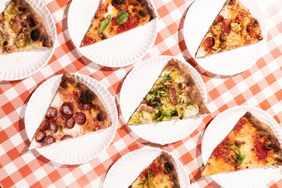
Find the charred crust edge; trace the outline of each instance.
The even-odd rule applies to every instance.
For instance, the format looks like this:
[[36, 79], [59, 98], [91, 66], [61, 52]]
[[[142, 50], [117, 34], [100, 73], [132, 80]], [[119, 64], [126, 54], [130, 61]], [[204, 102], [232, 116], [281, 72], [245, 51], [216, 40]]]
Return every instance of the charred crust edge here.
[[282, 148], [280, 143], [278, 139], [274, 133], [271, 128], [264, 123], [260, 121], [254, 116], [249, 112], [246, 112], [243, 117], [244, 117], [260, 132], [261, 132], [269, 138], [274, 144], [276, 148], [279, 148], [279, 151], [277, 152], [281, 159], [282, 161]]
[[189, 85], [192, 89], [194, 91], [199, 95], [196, 97], [202, 99], [199, 101], [197, 101], [192, 98], [190, 98], [190, 99], [194, 105], [195, 103], [199, 108], [199, 114], [206, 114], [210, 113], [205, 104], [204, 105], [204, 100], [199, 89], [189, 71], [179, 60], [175, 59], [171, 59], [168, 63], [166, 67], [163, 69], [165, 69], [170, 66], [174, 67], [179, 70], [182, 74], [182, 75], [189, 83]]
[[167, 174], [170, 178], [170, 180], [174, 183], [173, 187], [176, 188], [180, 188], [178, 176], [176, 169], [176, 165], [174, 159], [173, 161], [172, 155], [171, 157], [168, 153], [162, 152], [160, 156], [160, 158], [164, 165], [167, 162], [173, 165], [174, 168], [173, 168], [171, 172]]
[[145, 9], [146, 9], [150, 16], [150, 20], [154, 20], [152, 19], [156, 18], [156, 15], [152, 5], [150, 1], [148, 0], [142, 0], [140, 1], [139, 1]]

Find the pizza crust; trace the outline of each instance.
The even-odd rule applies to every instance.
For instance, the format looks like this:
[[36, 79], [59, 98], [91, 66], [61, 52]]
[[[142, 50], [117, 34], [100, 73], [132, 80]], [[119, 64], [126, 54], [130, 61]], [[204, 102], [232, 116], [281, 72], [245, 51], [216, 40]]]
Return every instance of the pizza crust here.
[[197, 105], [199, 109], [199, 115], [210, 113], [206, 106], [204, 102], [204, 100], [199, 89], [191, 75], [188, 71], [186, 67], [178, 60], [177, 59], [173, 59], [169, 61], [167, 66], [172, 66], [179, 70], [183, 74], [181, 75], [185, 78], [185, 82], [189, 85], [190, 88], [189, 91], [186, 91], [187, 93], [190, 97], [191, 103]]

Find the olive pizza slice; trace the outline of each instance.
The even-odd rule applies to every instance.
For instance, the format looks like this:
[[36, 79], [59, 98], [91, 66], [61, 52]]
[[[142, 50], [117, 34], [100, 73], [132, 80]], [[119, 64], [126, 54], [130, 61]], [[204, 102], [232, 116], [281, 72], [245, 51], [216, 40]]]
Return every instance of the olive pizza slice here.
[[217, 147], [213, 151], [202, 173], [203, 176], [209, 176], [220, 173], [234, 172], [235, 171], [255, 168], [275, 166], [282, 166], [282, 149], [281, 145], [279, 141], [271, 129], [265, 124], [260, 121], [248, 111], [244, 116], [242, 116], [231, 131]]
[[150, 0], [101, 0], [98, 8], [95, 14], [91, 24], [82, 41], [81, 42], [80, 47], [87, 46], [112, 37], [124, 32], [128, 31], [139, 26], [146, 24], [152, 20], [156, 17]]
[[74, 76], [70, 74], [66, 73], [62, 76], [59, 87], [46, 113], [44, 118], [35, 133], [31, 144], [30, 149], [45, 146], [64, 140], [77, 137], [106, 128], [111, 126], [111, 120], [109, 115], [106, 109], [101, 101], [96, 94], [83, 83]]
[[44, 24], [41, 18], [25, 0], [11, 0], [4, 11], [0, 16], [0, 54], [4, 54], [16, 52], [20, 51], [37, 49], [42, 48], [48, 48], [52, 47], [52, 43], [51, 38], [47, 32]]
[[180, 188], [177, 172], [175, 163], [172, 157], [168, 154], [164, 152], [162, 152], [147, 168], [143, 170], [133, 183], [128, 187], [131, 188]]
[[196, 54], [196, 58], [202, 58], [206, 57], [210, 55], [216, 54], [227, 51], [244, 46], [256, 43], [262, 40], [263, 38], [260, 25], [257, 19], [254, 18], [246, 7], [237, 0], [227, 0], [222, 9], [216, 18], [206, 34], [198, 48]]

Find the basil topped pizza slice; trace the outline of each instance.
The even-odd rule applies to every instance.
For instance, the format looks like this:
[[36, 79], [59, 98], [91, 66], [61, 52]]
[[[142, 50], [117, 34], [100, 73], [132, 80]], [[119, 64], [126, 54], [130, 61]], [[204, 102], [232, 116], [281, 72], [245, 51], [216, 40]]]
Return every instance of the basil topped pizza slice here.
[[82, 41], [81, 42], [80, 47], [84, 47], [115, 36], [127, 31], [131, 30], [139, 26], [146, 24], [152, 20], [156, 17], [150, 0], [101, 0], [98, 8], [95, 14], [91, 24]]

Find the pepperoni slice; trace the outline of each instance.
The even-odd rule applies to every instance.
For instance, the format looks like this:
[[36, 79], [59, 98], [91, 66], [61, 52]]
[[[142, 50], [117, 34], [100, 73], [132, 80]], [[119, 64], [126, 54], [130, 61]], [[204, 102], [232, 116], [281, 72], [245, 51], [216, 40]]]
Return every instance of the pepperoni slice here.
[[215, 23], [217, 23], [221, 22], [224, 18], [222, 15], [218, 15], [216, 19], [215, 18]]
[[50, 107], [49, 107], [46, 114], [46, 117], [49, 119], [55, 118], [57, 116], [57, 112], [56, 108]]
[[222, 32], [225, 36], [229, 35], [229, 34], [231, 31], [231, 20], [229, 19], [224, 19], [222, 22]]
[[67, 102], [68, 103], [65, 103], [62, 105], [60, 110], [62, 115], [64, 115], [62, 116], [68, 119], [71, 117], [72, 117], [73, 113], [73, 105], [71, 103]]
[[206, 50], [207, 48], [207, 50], [212, 48], [213, 47], [215, 43], [215, 39], [212, 37], [207, 37], [204, 41], [204, 46]]
[[54, 133], [56, 133], [58, 130], [58, 126], [56, 122], [55, 121], [51, 121], [50, 123], [49, 130]]
[[80, 112], [78, 112], [77, 114], [76, 112], [75, 121], [76, 123], [80, 125], [83, 125], [86, 121], [86, 117], [84, 113]]
[[44, 131], [48, 129], [49, 129], [50, 124], [48, 120], [44, 120], [40, 125], [39, 129]]
[[230, 0], [229, 3], [229, 5], [235, 5], [236, 4], [236, 0]]
[[67, 119], [65, 122], [65, 127], [69, 129], [73, 128], [75, 124], [75, 119], [73, 118], [69, 118], [71, 119]]
[[55, 142], [56, 141], [54, 137], [50, 135], [48, 135], [44, 140], [43, 145], [49, 145]]
[[46, 134], [42, 131], [38, 131], [35, 135], [35, 140], [38, 142], [42, 142], [43, 140], [46, 136]]

